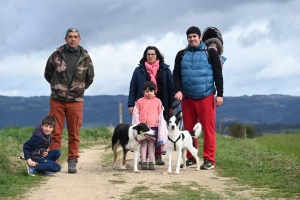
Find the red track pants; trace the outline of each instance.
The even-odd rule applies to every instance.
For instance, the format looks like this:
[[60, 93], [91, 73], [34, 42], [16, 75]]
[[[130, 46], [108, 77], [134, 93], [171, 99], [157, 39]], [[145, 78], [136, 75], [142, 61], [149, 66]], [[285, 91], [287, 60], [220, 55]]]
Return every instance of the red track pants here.
[[[215, 129], [216, 123], [216, 111], [215, 98], [213, 93], [211, 95], [202, 99], [194, 99], [188, 98], [182, 101], [181, 103], [183, 115], [183, 121], [185, 130], [192, 131], [195, 125], [199, 121], [201, 123], [204, 136], [203, 152], [203, 156], [205, 160], [210, 160], [215, 165], [216, 145], [216, 133]], [[194, 159], [190, 152], [187, 150], [187, 159]], [[198, 148], [198, 139], [193, 138], [194, 142], [196, 148]]]

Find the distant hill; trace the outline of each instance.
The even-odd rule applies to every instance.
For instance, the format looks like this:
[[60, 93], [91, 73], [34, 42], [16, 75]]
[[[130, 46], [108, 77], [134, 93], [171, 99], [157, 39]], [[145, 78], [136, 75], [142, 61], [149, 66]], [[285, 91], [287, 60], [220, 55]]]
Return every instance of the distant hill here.
[[[230, 97], [224, 97], [224, 104], [220, 107], [217, 108], [217, 121], [227, 122], [236, 121], [244, 123], [263, 123], [272, 124], [277, 123], [300, 124], [300, 97], [296, 96], [282, 95], [254, 95], [252, 96]], [[21, 126], [19, 127], [36, 126], [44, 116], [48, 114], [49, 108], [49, 96], [19, 97], [0, 96], [0, 128], [3, 128], [7, 126]], [[119, 123], [119, 103], [122, 103], [123, 122], [127, 123], [131, 123], [131, 117], [128, 113], [127, 102], [129, 96], [123, 95], [100, 95], [96, 96], [85, 96], [83, 120], [83, 127], [96, 127], [101, 125], [110, 126], [108, 125], [114, 126]]]

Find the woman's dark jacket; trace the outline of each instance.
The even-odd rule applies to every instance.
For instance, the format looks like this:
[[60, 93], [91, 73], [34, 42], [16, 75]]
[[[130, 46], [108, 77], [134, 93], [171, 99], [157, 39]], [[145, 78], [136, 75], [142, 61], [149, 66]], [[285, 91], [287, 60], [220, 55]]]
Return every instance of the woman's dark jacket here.
[[[173, 77], [168, 65], [164, 63], [160, 63], [160, 65], [159, 69], [157, 73], [157, 83], [158, 85], [162, 85], [162, 91], [159, 90], [160, 86], [158, 86], [159, 92], [158, 90], [158, 95], [155, 96], [160, 99], [164, 107], [164, 111], [169, 114], [169, 109], [172, 108], [172, 105], [175, 100], [174, 98], [175, 94], [175, 91], [173, 81]], [[134, 107], [136, 101], [140, 98], [144, 96], [142, 88], [144, 83], [150, 80], [150, 78], [147, 72], [144, 64], [141, 64], [134, 70], [130, 84], [128, 103], [128, 107]]]

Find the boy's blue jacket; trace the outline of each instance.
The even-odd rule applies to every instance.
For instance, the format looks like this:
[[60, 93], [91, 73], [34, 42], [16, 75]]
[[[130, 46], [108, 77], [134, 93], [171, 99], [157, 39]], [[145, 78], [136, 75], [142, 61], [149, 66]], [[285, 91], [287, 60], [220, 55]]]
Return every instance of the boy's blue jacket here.
[[50, 145], [51, 141], [51, 135], [47, 135], [44, 133], [42, 128], [41, 125], [38, 125], [33, 132], [33, 133], [30, 139], [24, 143], [23, 147], [23, 151], [25, 160], [28, 160], [30, 157], [32, 161], [37, 161], [41, 158], [43, 158], [42, 156], [43, 152], [47, 150]]

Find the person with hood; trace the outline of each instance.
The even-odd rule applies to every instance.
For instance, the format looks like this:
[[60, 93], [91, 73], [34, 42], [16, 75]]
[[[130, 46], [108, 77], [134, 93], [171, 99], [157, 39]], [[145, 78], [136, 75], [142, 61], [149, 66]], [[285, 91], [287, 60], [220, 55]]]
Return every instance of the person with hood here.
[[[152, 81], [156, 85], [155, 96], [160, 99], [164, 108], [163, 115], [165, 120], [168, 120], [169, 116], [172, 116], [174, 112], [174, 108], [171, 107], [175, 100], [174, 97], [175, 93], [174, 89], [172, 73], [168, 65], [164, 62], [164, 58], [163, 54], [159, 51], [157, 47], [153, 46], [148, 46], [144, 51], [143, 56], [140, 61], [139, 66], [135, 68], [130, 83], [128, 103], [129, 112], [132, 116], [133, 109], [137, 100], [144, 97], [143, 90], [143, 86], [146, 81]], [[161, 144], [155, 143], [155, 159], [156, 165], [164, 165], [165, 163], [162, 159], [162, 155]]]
[[208, 48], [214, 48], [217, 52], [219, 55], [219, 57], [221, 62], [222, 68], [225, 61], [226, 61], [226, 57], [222, 56], [223, 54], [224, 49], [223, 42], [223, 38], [219, 30], [215, 27], [207, 27], [204, 31], [202, 35], [202, 40]]
[[[223, 79], [221, 63], [217, 51], [212, 48], [207, 48], [205, 43], [201, 41], [202, 38], [200, 28], [193, 26], [186, 30], [188, 44], [187, 48], [180, 51], [176, 55], [173, 73], [174, 84], [176, 93], [174, 98], [181, 101], [181, 104], [183, 116], [183, 123], [186, 130], [192, 131], [195, 124], [199, 121], [202, 125], [204, 138], [203, 151], [204, 162], [199, 169], [212, 169], [215, 167], [216, 143], [216, 107], [223, 105]], [[186, 166], [191, 166], [197, 164], [189, 151], [187, 157]], [[198, 148], [198, 142], [197, 137], [193, 139], [195, 148]]]

